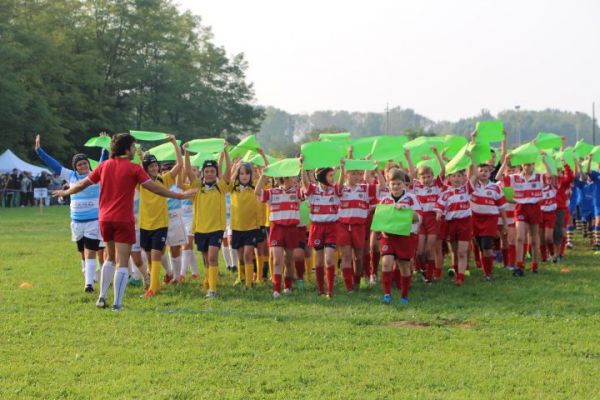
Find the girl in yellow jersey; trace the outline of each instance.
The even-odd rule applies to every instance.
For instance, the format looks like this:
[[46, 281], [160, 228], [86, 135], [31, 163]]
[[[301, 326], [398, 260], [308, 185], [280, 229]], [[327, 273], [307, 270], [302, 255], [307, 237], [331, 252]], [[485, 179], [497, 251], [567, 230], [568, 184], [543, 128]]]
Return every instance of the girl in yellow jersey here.
[[[218, 164], [216, 160], [208, 160], [203, 163], [200, 179], [196, 178], [192, 171], [189, 152], [186, 150], [185, 163], [186, 172], [191, 183], [190, 187], [199, 189], [194, 199], [194, 216], [193, 222], [194, 240], [198, 249], [202, 254], [208, 265], [207, 271], [208, 287], [207, 297], [212, 298], [217, 296], [218, 268], [218, 257], [226, 225], [226, 214], [225, 195], [230, 189], [230, 175], [231, 165], [228, 153], [224, 150], [221, 154]], [[224, 160], [226, 166], [222, 177], [219, 177], [219, 168]]]
[[[254, 251], [260, 235], [260, 230], [258, 210], [258, 200], [255, 195], [252, 177], [253, 169], [251, 163], [240, 162], [236, 162], [232, 172], [231, 195], [231, 245], [234, 250], [237, 251], [240, 262], [240, 268], [243, 268], [246, 288], [252, 287], [254, 267], [253, 263], [254, 257]], [[261, 149], [258, 153], [262, 155], [266, 165], [269, 164]]]
[[[139, 215], [140, 237], [140, 246], [147, 253], [147, 257], [150, 261], [150, 288], [145, 292], [145, 297], [153, 297], [160, 289], [160, 280], [161, 258], [165, 248], [168, 230], [169, 221], [166, 198], [158, 195], [139, 185]], [[143, 157], [143, 167], [155, 183], [159, 184], [168, 189], [173, 185], [183, 163], [180, 148], [172, 134], [168, 140], [173, 144], [176, 154], [176, 162], [172, 169], [163, 174], [159, 174], [159, 163], [155, 156], [148, 154]]]

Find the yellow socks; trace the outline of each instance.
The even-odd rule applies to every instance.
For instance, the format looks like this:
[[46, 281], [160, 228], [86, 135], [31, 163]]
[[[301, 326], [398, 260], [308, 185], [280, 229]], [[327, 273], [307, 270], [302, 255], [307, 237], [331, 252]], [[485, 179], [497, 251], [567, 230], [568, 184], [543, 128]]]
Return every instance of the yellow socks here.
[[263, 258], [262, 256], [257, 254], [256, 257], [256, 266], [257, 264], [256, 271], [256, 282], [258, 282], [261, 280], [262, 274], [263, 262]]
[[312, 282], [313, 269], [314, 265], [312, 256], [310, 256], [305, 258], [305, 272], [306, 280], [310, 282], [311, 280]]
[[245, 270], [245, 284], [246, 288], [248, 288], [252, 287], [252, 278], [254, 269], [254, 265], [252, 264], [248, 264], [244, 266]]
[[209, 268], [205, 268], [205, 274], [203, 282], [202, 287], [204, 290], [208, 290], [209, 288]]
[[210, 266], [208, 269], [208, 281], [209, 291], [213, 292], [217, 292], [218, 274], [218, 266]]
[[244, 266], [241, 260], [238, 260], [237, 271], [237, 278], [239, 282], [245, 281], [244, 280], [244, 276], [245, 274], [243, 270]]
[[155, 293], [157, 293], [160, 289], [160, 279], [161, 261], [151, 261], [150, 269], [150, 285], [149, 289]]

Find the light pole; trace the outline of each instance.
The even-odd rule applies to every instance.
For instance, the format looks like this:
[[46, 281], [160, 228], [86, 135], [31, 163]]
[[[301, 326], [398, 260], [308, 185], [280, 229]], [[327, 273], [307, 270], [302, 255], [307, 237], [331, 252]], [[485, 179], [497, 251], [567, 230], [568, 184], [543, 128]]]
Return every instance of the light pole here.
[[517, 113], [517, 129], [518, 145], [521, 145], [522, 141], [521, 134], [520, 120], [520, 116], [519, 111], [521, 107], [520, 105], [515, 105], [514, 107]]

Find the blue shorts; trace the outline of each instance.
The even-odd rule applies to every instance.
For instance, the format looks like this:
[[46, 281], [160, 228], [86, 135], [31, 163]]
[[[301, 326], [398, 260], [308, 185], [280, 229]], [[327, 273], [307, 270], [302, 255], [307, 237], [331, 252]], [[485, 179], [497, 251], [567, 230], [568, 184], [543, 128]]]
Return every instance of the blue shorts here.
[[146, 251], [146, 252], [150, 252], [152, 250], [163, 251], [165, 247], [168, 230], [168, 227], [152, 230], [140, 229], [140, 247]]
[[232, 230], [231, 241], [231, 246], [235, 251], [243, 247], [248, 246], [256, 247], [260, 233], [259, 229], [254, 230], [242, 231]]
[[600, 215], [594, 210], [591, 210], [587, 209], [585, 210], [580, 210], [580, 217], [582, 221], [588, 222], [593, 220], [595, 216], [596, 216]]
[[197, 250], [204, 253], [208, 251], [209, 246], [217, 247], [220, 248], [223, 239], [224, 231], [220, 230], [222, 231], [218, 231], [207, 233], [194, 233], [194, 240], [197, 246]]

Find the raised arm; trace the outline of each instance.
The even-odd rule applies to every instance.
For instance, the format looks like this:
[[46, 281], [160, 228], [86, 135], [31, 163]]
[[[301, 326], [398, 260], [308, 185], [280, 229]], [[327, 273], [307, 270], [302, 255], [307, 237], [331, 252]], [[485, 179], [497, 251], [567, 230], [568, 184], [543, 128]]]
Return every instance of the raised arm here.
[[263, 172], [259, 178], [256, 184], [255, 189], [254, 191], [256, 196], [260, 196], [262, 195], [262, 191], [266, 182], [268, 178]]
[[546, 171], [545, 176], [549, 179], [554, 177], [554, 175], [552, 172], [547, 160], [546, 156], [546, 152], [542, 150], [541, 152], [540, 150], [540, 154], [542, 157], [542, 161], [545, 167]]
[[63, 167], [60, 163], [45, 152], [41, 147], [41, 136], [38, 134], [35, 139], [35, 149], [36, 153], [40, 158], [48, 167], [52, 169], [55, 174], [60, 174], [63, 168]]
[[173, 145], [175, 149], [176, 158], [176, 162], [174, 166], [171, 168], [170, 173], [172, 178], [176, 179], [178, 176], [184, 165], [180, 147], [178, 144], [174, 135], [169, 135], [169, 140]]
[[496, 177], [497, 181], [500, 177], [501, 180], [504, 176], [504, 175], [508, 169], [508, 164], [510, 161], [510, 154], [506, 154], [503, 160], [503, 162], [497, 172]]
[[228, 144], [226, 141], [224, 144], [224, 149], [220, 156], [224, 158], [225, 164], [225, 170], [223, 174], [223, 179], [226, 184], [229, 184], [231, 180], [231, 160], [229, 154], [226, 150], [226, 148]]
[[504, 138], [502, 142], [501, 143], [501, 151], [500, 160], [504, 160], [508, 150], [507, 142], [507, 138], [508, 134], [506, 130], [504, 130]]
[[264, 167], [268, 167], [269, 163], [268, 159], [265, 154], [263, 149], [261, 148], [260, 147], [257, 151], [257, 152], [261, 157], [263, 159]]
[[300, 160], [301, 172], [301, 182], [304, 189], [304, 190], [308, 190], [310, 186], [310, 180], [307, 172], [304, 168], [303, 160], [303, 156], [301, 155], [299, 159]]
[[406, 148], [404, 154], [408, 165], [409, 175], [411, 179], [416, 179], [415, 170], [414, 164], [413, 163], [411, 159], [410, 150]]
[[434, 146], [432, 146], [432, 149], [440, 167], [440, 171], [439, 176], [443, 179], [445, 176], [445, 164], [443, 159], [437, 148]]
[[191, 164], [190, 156], [190, 152], [187, 149], [187, 143], [183, 145], [183, 148], [185, 152], [184, 161], [184, 172], [190, 184], [196, 179], [196, 177], [193, 172]]
[[[338, 181], [338, 185], [341, 187], [344, 183], [345, 171], [345, 160], [343, 157], [340, 162], [340, 173]], [[350, 153], [349, 155], [351, 155]]]

